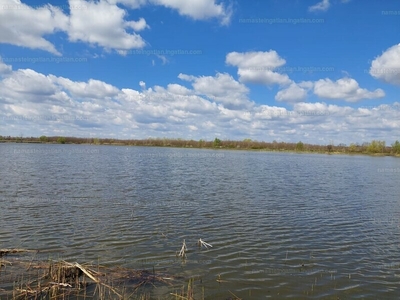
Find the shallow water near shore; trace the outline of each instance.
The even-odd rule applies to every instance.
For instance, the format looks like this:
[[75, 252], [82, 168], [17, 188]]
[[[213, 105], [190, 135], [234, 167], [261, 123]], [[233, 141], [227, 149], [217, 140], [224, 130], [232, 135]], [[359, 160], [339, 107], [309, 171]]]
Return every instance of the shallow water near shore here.
[[[392, 157], [383, 157], [231, 151], [112, 146], [31, 144], [0, 144], [0, 248], [23, 248], [43, 250], [42, 257], [60, 258], [70, 261], [99, 263], [108, 266], [158, 270], [186, 278], [201, 278], [197, 285], [204, 286], [205, 299], [225, 299], [232, 295], [228, 291], [243, 299], [309, 298], [314, 299], [398, 299], [400, 287], [400, 171], [400, 159]], [[154, 298], [169, 299], [175, 290], [166, 286], [151, 290]], [[187, 259], [176, 257], [184, 239], [188, 247]], [[200, 238], [211, 244], [212, 248], [199, 248], [196, 243]]]

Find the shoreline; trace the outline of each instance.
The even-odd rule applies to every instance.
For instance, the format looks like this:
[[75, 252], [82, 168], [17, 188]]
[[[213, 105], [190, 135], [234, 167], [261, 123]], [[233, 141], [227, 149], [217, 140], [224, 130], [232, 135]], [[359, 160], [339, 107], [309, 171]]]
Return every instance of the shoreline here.
[[[219, 150], [242, 151], [256, 152], [277, 153], [309, 154], [336, 155], [364, 156], [383, 157], [400, 157], [400, 153], [383, 152], [379, 153], [372, 153], [365, 151], [350, 152], [343, 147], [341, 151], [335, 151], [307, 150], [285, 149], [275, 149], [256, 147], [242, 147], [216, 146], [206, 146], [206, 145], [198, 147], [185, 145], [181, 146], [168, 144], [166, 145], [142, 144], [128, 143], [123, 141], [107, 143], [107, 142], [96, 143], [84, 141], [76, 143], [70, 142], [61, 143], [54, 141], [49, 141], [45, 142], [39, 141], [28, 141], [4, 140], [0, 140], [0, 144], [31, 144], [68, 145], [113, 146], [140, 147], [163, 148], [186, 149], [197, 149], [214, 150], [219, 151]], [[192, 142], [188, 140], [175, 140], [179, 142]], [[140, 142], [144, 142], [148, 140], [140, 140]], [[239, 141], [235, 141], [233, 142], [242, 143]], [[264, 143], [262, 142], [254, 142], [257, 143]], [[325, 146], [318, 146], [319, 147], [327, 147]], [[310, 146], [316, 146], [315, 144]]]

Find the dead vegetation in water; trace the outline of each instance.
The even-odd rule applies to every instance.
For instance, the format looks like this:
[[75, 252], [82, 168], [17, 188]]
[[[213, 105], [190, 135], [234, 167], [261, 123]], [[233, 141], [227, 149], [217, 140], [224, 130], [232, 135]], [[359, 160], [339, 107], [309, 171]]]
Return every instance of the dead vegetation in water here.
[[14, 248], [10, 249], [0, 249], [0, 258], [9, 254], [25, 253], [28, 252], [38, 252], [35, 250], [21, 249], [17, 248]]
[[[172, 276], [155, 270], [137, 270], [120, 267], [108, 267], [100, 265], [73, 263], [62, 260], [37, 260], [36, 255], [39, 251], [22, 249], [1, 249], [0, 264], [0, 299], [15, 300], [61, 300], [97, 299], [101, 300], [112, 299], [130, 299], [147, 300], [152, 299], [149, 288], [167, 287], [175, 289], [175, 293], [169, 293], [170, 299], [181, 300], [204, 300], [204, 287], [195, 286], [195, 279], [191, 277], [187, 285], [182, 283], [183, 277]], [[225, 298], [231, 300], [242, 300], [232, 293], [233, 297]], [[23, 254], [35, 252], [32, 258]], [[177, 285], [182, 287], [176, 290]]]
[[[73, 263], [61, 260], [59, 261], [48, 261], [22, 260], [10, 254], [18, 254], [26, 252], [31, 252], [23, 249], [2, 249], [0, 260], [0, 298], [17, 300], [28, 299], [110, 299], [149, 299], [147, 294], [138, 295], [139, 289], [151, 286], [155, 287], [160, 284], [171, 285], [176, 278], [172, 276], [158, 272], [145, 270], [135, 270], [127, 268], [118, 267], [112, 268], [96, 265]], [[5, 256], [10, 256], [6, 261]]]

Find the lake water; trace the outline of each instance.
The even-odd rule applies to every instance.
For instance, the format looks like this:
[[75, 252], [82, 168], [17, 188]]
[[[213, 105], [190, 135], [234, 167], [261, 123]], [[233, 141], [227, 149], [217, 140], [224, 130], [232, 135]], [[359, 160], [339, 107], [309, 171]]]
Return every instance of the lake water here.
[[[81, 145], [0, 144], [0, 248], [24, 248], [46, 250], [46, 257], [60, 257], [68, 261], [99, 263], [108, 266], [161, 270], [182, 277], [182, 286], [191, 276], [196, 278], [195, 285], [204, 289], [205, 299], [226, 299], [232, 296], [231, 292], [243, 299], [398, 299], [400, 292], [400, 159], [391, 157], [276, 153], [261, 152]], [[176, 291], [175, 287], [162, 286], [151, 291], [153, 299], [169, 299], [170, 293]], [[186, 261], [176, 256], [185, 238], [188, 249]], [[199, 249], [196, 244], [199, 238], [211, 244], [211, 249]]]

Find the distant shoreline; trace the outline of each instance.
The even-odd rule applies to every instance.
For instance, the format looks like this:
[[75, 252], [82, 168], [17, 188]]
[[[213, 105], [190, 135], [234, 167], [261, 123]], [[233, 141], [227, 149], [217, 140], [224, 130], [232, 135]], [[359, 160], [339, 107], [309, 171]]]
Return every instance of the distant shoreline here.
[[216, 138], [215, 141], [171, 139], [154, 139], [132, 140], [103, 139], [91, 138], [59, 137], [42, 137], [38, 138], [25, 138], [11, 137], [0, 140], [0, 143], [29, 144], [62, 144], [108, 146], [134, 146], [151, 147], [196, 149], [250, 151], [265, 152], [288, 153], [311, 154], [340, 155], [350, 155], [387, 156], [400, 157], [400, 151], [396, 152], [390, 147], [383, 146], [379, 150], [371, 149], [371, 144], [380, 141], [373, 141], [370, 143], [361, 145], [357, 144], [352, 144], [349, 146], [342, 144], [336, 145], [320, 145], [304, 144], [301, 142], [296, 143], [272, 142], [265, 142], [253, 141], [249, 139], [241, 141], [235, 141], [231, 140], [223, 141]]

